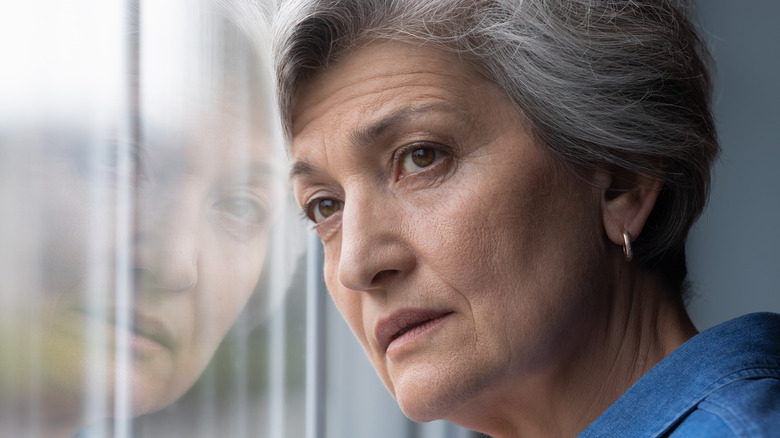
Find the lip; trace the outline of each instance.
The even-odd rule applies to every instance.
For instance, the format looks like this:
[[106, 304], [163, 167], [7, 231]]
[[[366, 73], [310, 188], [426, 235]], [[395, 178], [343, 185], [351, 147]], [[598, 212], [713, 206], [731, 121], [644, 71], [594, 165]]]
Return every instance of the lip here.
[[172, 349], [174, 342], [173, 334], [169, 328], [162, 320], [135, 311], [131, 314], [132, 320], [132, 324], [129, 330], [135, 334], [153, 341], [168, 349]]
[[108, 308], [103, 312], [89, 312], [82, 309], [83, 313], [108, 325], [117, 330], [126, 330], [130, 335], [130, 342], [135, 349], [163, 348], [171, 350], [175, 344], [175, 338], [171, 329], [163, 320], [144, 313], [138, 310], [126, 311], [124, 321], [120, 322], [117, 321], [117, 315], [124, 311], [114, 308]]
[[420, 309], [404, 309], [395, 312], [388, 317], [382, 319], [376, 324], [374, 332], [377, 341], [382, 352], [387, 352], [390, 344], [403, 336], [408, 337], [414, 334], [420, 334], [420, 330], [413, 330], [419, 328], [433, 328], [433, 324], [454, 312], [446, 310]]

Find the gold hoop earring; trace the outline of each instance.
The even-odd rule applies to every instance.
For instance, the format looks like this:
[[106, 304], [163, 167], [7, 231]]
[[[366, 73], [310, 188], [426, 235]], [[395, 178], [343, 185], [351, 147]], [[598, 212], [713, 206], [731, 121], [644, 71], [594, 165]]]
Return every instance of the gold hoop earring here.
[[624, 231], [623, 234], [624, 243], [623, 247], [623, 251], [627, 261], [631, 261], [633, 257], [633, 254], [631, 244], [631, 235], [628, 231]]

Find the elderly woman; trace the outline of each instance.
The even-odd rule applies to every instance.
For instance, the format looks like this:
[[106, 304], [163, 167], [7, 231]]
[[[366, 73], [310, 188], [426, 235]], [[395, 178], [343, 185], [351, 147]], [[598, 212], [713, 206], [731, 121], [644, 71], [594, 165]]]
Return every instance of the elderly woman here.
[[683, 306], [686, 289], [685, 237], [707, 200], [710, 167], [718, 149], [710, 107], [710, 85], [706, 51], [681, 5], [672, 1], [503, 0], [343, 1], [297, 0], [284, 3], [278, 18], [276, 65], [282, 116], [291, 146], [296, 197], [324, 243], [326, 284], [336, 304], [358, 338], [382, 380], [408, 416], [417, 421], [444, 419], [493, 436], [767, 436], [780, 428], [780, 316], [751, 314], [698, 334]]

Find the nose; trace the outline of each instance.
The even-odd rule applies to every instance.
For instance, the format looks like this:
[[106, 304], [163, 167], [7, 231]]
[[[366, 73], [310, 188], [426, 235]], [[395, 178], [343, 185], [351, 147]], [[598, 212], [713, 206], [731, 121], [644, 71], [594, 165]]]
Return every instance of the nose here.
[[391, 282], [400, 280], [414, 269], [416, 258], [408, 237], [401, 210], [393, 207], [391, 203], [374, 200], [364, 200], [356, 199], [348, 200], [342, 213], [341, 248], [338, 267], [338, 280], [346, 288], [359, 291], [371, 291], [387, 287]]
[[179, 192], [148, 196], [146, 202], [139, 202], [139, 228], [136, 238], [136, 267], [149, 273], [155, 288], [164, 290], [181, 291], [193, 288], [198, 283], [198, 261], [201, 226], [197, 200], [194, 193]]

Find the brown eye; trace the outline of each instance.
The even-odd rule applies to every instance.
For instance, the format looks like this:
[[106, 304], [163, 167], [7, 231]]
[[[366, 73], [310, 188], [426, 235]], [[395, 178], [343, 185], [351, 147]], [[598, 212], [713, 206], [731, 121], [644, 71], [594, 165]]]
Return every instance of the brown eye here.
[[315, 201], [310, 208], [309, 216], [312, 221], [316, 223], [320, 223], [326, 219], [339, 211], [343, 209], [343, 202], [332, 199], [321, 199]]
[[435, 163], [440, 157], [440, 152], [433, 148], [425, 147], [421, 147], [412, 150], [403, 157], [402, 165], [404, 174], [408, 174], [416, 172]]

